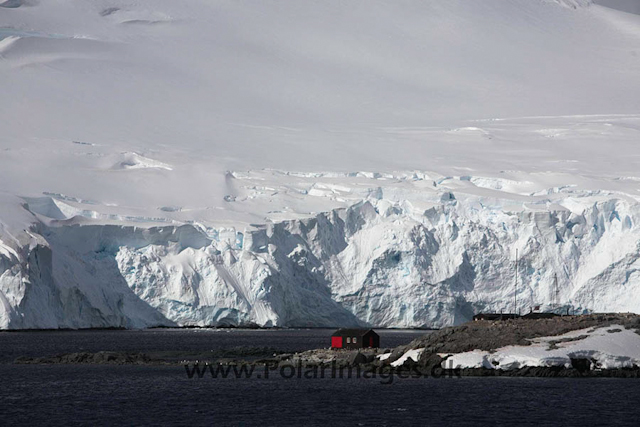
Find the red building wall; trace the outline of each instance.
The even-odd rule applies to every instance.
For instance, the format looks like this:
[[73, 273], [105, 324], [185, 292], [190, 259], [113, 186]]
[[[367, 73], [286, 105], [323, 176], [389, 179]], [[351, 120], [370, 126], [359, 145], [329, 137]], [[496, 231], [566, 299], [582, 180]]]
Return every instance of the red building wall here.
[[332, 337], [331, 340], [331, 347], [334, 348], [342, 348], [343, 346], [343, 338], [341, 337]]

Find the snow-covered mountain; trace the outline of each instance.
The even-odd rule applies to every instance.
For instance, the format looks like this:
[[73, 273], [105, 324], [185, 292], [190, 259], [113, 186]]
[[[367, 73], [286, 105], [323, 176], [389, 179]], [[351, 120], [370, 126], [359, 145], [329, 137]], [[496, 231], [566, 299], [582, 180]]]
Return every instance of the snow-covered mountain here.
[[[309, 325], [441, 326], [463, 322], [480, 310], [527, 310], [534, 305], [570, 307], [575, 310], [640, 312], [639, 236], [640, 204], [640, 19], [629, 0], [464, 0], [340, 2], [228, 1], [6, 0], [0, 8], [0, 328], [247, 324], [298, 326]], [[514, 292], [515, 249], [519, 251], [517, 296]]]

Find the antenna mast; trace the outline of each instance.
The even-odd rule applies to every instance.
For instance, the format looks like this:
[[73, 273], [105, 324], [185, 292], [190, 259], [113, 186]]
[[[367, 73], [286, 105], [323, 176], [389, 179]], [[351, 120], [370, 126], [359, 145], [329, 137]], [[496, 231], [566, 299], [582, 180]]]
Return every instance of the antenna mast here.
[[557, 278], [557, 274], [554, 274], [554, 301], [555, 309], [556, 311], [559, 305], [559, 291]]
[[518, 251], [516, 247], [516, 252], [515, 271], [515, 280], [514, 299], [514, 318], [517, 314], [517, 289], [518, 261]]

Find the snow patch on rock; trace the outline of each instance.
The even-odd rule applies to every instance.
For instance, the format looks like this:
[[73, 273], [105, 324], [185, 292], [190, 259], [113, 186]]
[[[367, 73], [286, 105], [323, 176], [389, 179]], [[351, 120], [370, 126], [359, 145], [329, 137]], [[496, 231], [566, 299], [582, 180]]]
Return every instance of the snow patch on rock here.
[[531, 340], [532, 344], [528, 346], [507, 346], [491, 352], [476, 350], [468, 352], [450, 355], [445, 355], [446, 359], [442, 363], [442, 367], [447, 369], [484, 368], [488, 369], [511, 370], [527, 367], [555, 367], [572, 368], [572, 359], [585, 359], [591, 362], [591, 369], [611, 369], [630, 368], [640, 366], [640, 335], [635, 331], [616, 325], [611, 325], [603, 328], [577, 330], [560, 336], [544, 337]]
[[417, 363], [422, 353], [426, 349], [422, 348], [418, 348], [420, 349], [415, 349], [409, 350], [402, 355], [399, 359], [391, 363], [391, 366], [396, 367], [403, 366], [409, 359]]

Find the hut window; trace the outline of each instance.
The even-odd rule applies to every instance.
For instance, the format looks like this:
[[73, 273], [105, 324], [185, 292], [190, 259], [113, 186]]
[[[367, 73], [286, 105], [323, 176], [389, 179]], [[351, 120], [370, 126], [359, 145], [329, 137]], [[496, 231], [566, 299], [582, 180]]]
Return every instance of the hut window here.
[[353, 343], [357, 343], [357, 338], [355, 337], [353, 337]]
[[351, 343], [351, 338], [349, 337], [347, 337], [346, 341], [347, 343]]

